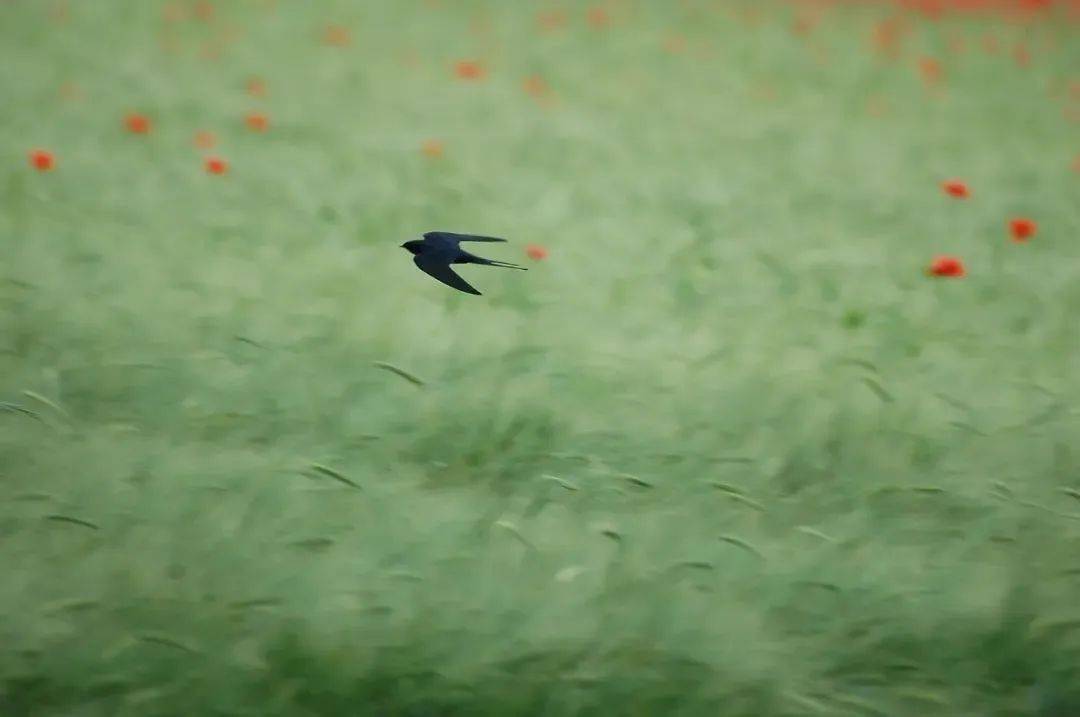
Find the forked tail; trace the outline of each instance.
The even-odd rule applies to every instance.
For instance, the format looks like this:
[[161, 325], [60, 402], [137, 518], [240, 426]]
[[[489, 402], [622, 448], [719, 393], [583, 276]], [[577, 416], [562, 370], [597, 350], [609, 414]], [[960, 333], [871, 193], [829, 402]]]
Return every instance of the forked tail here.
[[491, 260], [488, 260], [488, 264], [495, 266], [509, 268], [513, 268], [523, 270], [529, 270], [525, 267], [510, 263]]

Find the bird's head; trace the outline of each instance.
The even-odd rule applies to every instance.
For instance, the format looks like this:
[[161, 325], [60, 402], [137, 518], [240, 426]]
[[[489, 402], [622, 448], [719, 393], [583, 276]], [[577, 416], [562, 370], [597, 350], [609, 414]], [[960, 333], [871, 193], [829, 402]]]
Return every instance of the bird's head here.
[[407, 249], [410, 253], [414, 254], [418, 254], [421, 250], [423, 246], [423, 242], [419, 240], [412, 240], [399, 245], [403, 248]]

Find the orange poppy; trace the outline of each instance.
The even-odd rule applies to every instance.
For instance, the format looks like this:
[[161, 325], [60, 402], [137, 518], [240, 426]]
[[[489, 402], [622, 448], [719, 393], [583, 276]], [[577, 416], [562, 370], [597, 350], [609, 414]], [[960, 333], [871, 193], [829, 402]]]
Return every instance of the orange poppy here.
[[925, 84], [929, 86], [936, 86], [942, 82], [944, 75], [943, 67], [940, 61], [933, 57], [925, 56], [919, 59], [919, 70]]
[[587, 23], [594, 29], [602, 29], [606, 27], [610, 24], [610, 15], [603, 7], [593, 7], [588, 10], [587, 15]]
[[167, 23], [176, 23], [186, 20], [186, 10], [183, 4], [179, 2], [169, 2], [162, 7], [162, 14], [163, 20]]
[[151, 121], [147, 116], [137, 113], [131, 113], [125, 116], [124, 121], [126, 127], [128, 131], [134, 134], [148, 134], [151, 130]]
[[525, 247], [525, 252], [528, 257], [536, 261], [540, 261], [546, 259], [548, 255], [548, 250], [543, 246], [534, 244], [530, 244]]
[[215, 9], [213, 4], [207, 0], [200, 0], [195, 3], [194, 9], [196, 16], [200, 21], [208, 22], [213, 19]]
[[66, 81], [61, 84], [59, 90], [60, 96], [65, 100], [70, 101], [83, 100], [85, 94], [82, 88], [77, 84], [70, 81]]
[[266, 132], [269, 126], [269, 119], [265, 114], [254, 112], [248, 114], [245, 118], [245, 123], [250, 130], [257, 132]]
[[899, 55], [902, 42], [907, 34], [907, 25], [901, 18], [893, 17], [877, 23], [872, 31], [872, 41], [875, 49], [880, 53], [894, 58]]
[[323, 43], [329, 46], [340, 47], [348, 47], [351, 43], [351, 34], [348, 28], [337, 25], [330, 25], [325, 28], [323, 35]]
[[488, 73], [486, 69], [479, 61], [465, 60], [460, 60], [455, 65], [455, 73], [460, 79], [472, 81], [478, 81], [484, 79]]
[[442, 141], [435, 139], [428, 139], [423, 142], [421, 146], [421, 152], [427, 157], [434, 159], [441, 158], [444, 153], [444, 144]]
[[961, 259], [957, 257], [948, 255], [940, 255], [933, 259], [927, 270], [927, 274], [932, 276], [958, 278], [966, 275], [966, 269]]
[[1034, 236], [1037, 230], [1037, 225], [1035, 221], [1027, 218], [1015, 218], [1009, 221], [1009, 230], [1011, 237], [1014, 242], [1021, 243], [1025, 242]]
[[960, 180], [949, 180], [942, 183], [942, 188], [945, 193], [950, 196], [959, 199], [968, 199], [971, 195], [970, 189], [966, 183]]
[[547, 95], [550, 91], [550, 87], [544, 79], [538, 75], [532, 75], [523, 79], [522, 87], [526, 93], [536, 98], [541, 98]]
[[56, 162], [55, 155], [49, 151], [41, 149], [34, 149], [29, 154], [29, 160], [32, 167], [42, 172], [49, 171], [55, 168]]
[[224, 175], [228, 170], [228, 164], [223, 158], [212, 156], [205, 159], [205, 169], [208, 173], [216, 175]]
[[665, 51], [671, 54], [681, 54], [685, 52], [687, 48], [687, 40], [681, 35], [677, 34], [673, 34], [664, 39], [664, 47]]
[[1031, 60], [1031, 56], [1026, 44], [1021, 42], [1015, 46], [1013, 55], [1016, 62], [1019, 67], [1024, 68], [1029, 67]]
[[547, 12], [541, 12], [537, 14], [536, 20], [537, 24], [541, 31], [550, 32], [563, 28], [567, 25], [567, 15], [565, 11], [559, 10], [554, 10]]
[[196, 147], [202, 149], [209, 149], [215, 146], [216, 142], [216, 138], [213, 133], [205, 130], [201, 130], [195, 133], [194, 140], [193, 140]]
[[267, 93], [266, 85], [264, 80], [258, 77], [250, 77], [247, 82], [246, 87], [248, 94], [254, 97], [265, 97]]

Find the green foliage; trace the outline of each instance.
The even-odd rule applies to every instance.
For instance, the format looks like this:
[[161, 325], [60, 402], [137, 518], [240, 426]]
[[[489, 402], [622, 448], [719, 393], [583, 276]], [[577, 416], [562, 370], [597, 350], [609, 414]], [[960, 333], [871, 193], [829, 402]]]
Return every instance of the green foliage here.
[[[955, 715], [1080, 715], [1080, 258], [1075, 135], [1049, 93], [1078, 66], [1076, 26], [1047, 21], [1015, 26], [969, 18], [917, 24], [896, 61], [871, 53], [875, 9], [830, 11], [808, 41], [792, 36], [790, 8], [763, 4], [756, 25], [729, 3], [614, 3], [610, 27], [590, 29], [583, 6], [568, 5], [568, 26], [540, 33], [534, 4], [512, 2], [219, 2], [213, 20], [163, 21], [163, 2], [72, 2], [66, 23], [50, 19], [48, 3], [0, 3], [0, 517], [0, 714], [11, 715]], [[505, 236], [513, 243], [483, 247], [491, 258], [528, 263], [529, 273], [463, 267], [484, 297], [459, 295], [418, 272], [398, 244], [430, 228]], [[214, 131], [230, 172], [211, 177], [191, 141], [197, 130]], [[985, 33], [1032, 45], [1031, 67], [978, 49]], [[968, 277], [935, 281], [922, 273], [934, 253], [962, 255]], [[941, 57], [947, 77], [942, 95], [921, 87], [916, 59]], [[1007, 242], [1004, 222], [1018, 214], [1036, 218], [1040, 233], [1024, 246]], [[489, 76], [467, 83], [452, 73], [457, 59], [483, 60]], [[945, 198], [937, 183], [957, 175], [973, 186], [970, 201]], [[55, 171], [34, 173], [24, 156], [36, 146], [56, 153]], [[121, 117], [134, 109], [152, 117], [150, 135], [128, 135]], [[319, 44], [327, 23], [351, 29], [350, 47]], [[242, 116], [256, 109], [271, 118], [268, 133], [249, 132]], [[554, 97], [539, 103], [521, 85], [539, 74]], [[265, 99], [243, 93], [250, 75], [266, 78]], [[444, 142], [440, 159], [419, 151], [428, 138]], [[967, 37], [968, 52], [950, 56], [948, 38]], [[665, 37], [683, 36], [686, 52], [665, 52]], [[521, 254], [527, 243], [548, 248], [541, 262]]]

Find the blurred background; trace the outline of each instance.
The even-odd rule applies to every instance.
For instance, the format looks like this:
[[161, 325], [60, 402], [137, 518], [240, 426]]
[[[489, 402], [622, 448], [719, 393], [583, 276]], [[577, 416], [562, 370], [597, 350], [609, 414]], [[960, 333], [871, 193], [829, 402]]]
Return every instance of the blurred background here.
[[[1050, 715], [1080, 715], [1080, 131], [1080, 4], [1045, 0], [768, 1], [220, 0], [0, 1], [0, 682], [0, 713], [7, 715]], [[529, 272], [465, 265], [459, 273], [484, 296], [460, 294], [420, 272], [400, 245], [432, 229], [508, 238], [471, 249]]]

